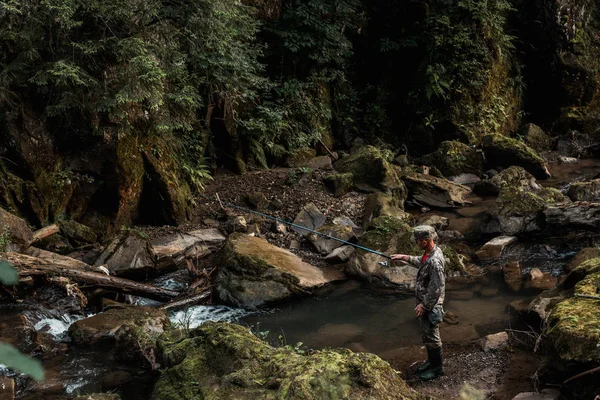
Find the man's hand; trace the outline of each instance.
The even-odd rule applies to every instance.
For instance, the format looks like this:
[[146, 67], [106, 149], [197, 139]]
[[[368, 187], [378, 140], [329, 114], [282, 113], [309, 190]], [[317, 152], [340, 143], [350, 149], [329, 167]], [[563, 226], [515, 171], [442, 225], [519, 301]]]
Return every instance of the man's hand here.
[[418, 304], [415, 308], [414, 310], [417, 317], [420, 317], [424, 315], [426, 311], [421, 304]]
[[392, 255], [391, 256], [391, 260], [395, 260], [408, 261], [408, 255], [400, 254], [394, 254]]

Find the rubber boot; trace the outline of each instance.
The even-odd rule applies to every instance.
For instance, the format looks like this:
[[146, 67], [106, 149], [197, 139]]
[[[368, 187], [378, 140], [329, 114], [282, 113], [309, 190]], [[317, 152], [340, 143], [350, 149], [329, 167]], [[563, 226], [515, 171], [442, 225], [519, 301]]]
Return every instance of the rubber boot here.
[[445, 374], [443, 367], [443, 351], [441, 347], [432, 349], [430, 354], [428, 349], [429, 356], [429, 360], [431, 365], [429, 369], [419, 375], [419, 378], [424, 381], [431, 380], [439, 377]]
[[426, 347], [427, 353], [427, 360], [422, 364], [424, 365], [419, 366], [416, 370], [417, 373], [422, 373], [429, 369], [431, 366], [431, 349], [427, 348]]

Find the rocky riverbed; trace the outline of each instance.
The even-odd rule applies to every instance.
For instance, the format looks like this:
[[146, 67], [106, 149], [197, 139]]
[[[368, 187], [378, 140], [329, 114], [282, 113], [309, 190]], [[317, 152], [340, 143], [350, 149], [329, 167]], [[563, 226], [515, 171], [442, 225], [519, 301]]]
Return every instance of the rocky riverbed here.
[[[1, 220], [8, 228], [10, 243], [3, 254], [20, 272], [20, 284], [3, 290], [0, 338], [42, 361], [47, 379], [37, 383], [4, 367], [0, 395], [22, 399], [68, 399], [93, 393], [106, 393], [126, 399], [259, 398], [398, 398], [483, 398], [506, 399], [544, 389], [544, 398], [592, 398], [600, 392], [597, 382], [598, 288], [600, 195], [592, 184], [600, 166], [596, 160], [576, 160], [549, 164], [520, 142], [493, 137], [484, 142], [485, 163], [480, 152], [468, 146], [449, 143], [446, 151], [409, 163], [404, 158], [388, 159], [375, 147], [362, 146], [333, 163], [329, 157], [299, 157], [294, 167], [254, 172], [241, 176], [223, 173], [198, 197], [192, 221], [176, 228], [140, 226], [124, 230], [112, 240], [98, 242], [94, 232], [72, 220], [32, 232], [24, 221], [2, 209]], [[424, 354], [412, 309], [415, 268], [398, 264], [386, 265], [383, 257], [286, 225], [288, 221], [382, 253], [418, 253], [411, 238], [415, 223], [434, 225], [447, 260], [447, 315], [440, 329], [446, 352], [446, 376], [432, 382], [418, 382], [414, 370]]]

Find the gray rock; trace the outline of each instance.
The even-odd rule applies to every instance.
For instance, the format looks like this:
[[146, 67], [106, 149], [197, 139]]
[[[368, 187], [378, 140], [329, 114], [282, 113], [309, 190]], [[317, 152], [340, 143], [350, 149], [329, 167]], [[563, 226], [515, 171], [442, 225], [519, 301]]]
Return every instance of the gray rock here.
[[217, 229], [209, 228], [183, 233], [179, 233], [157, 238], [151, 241], [152, 250], [156, 258], [156, 263], [159, 268], [165, 268], [183, 266], [186, 258], [202, 258], [214, 252], [219, 248], [226, 238]]
[[579, 202], [572, 204], [565, 204], [547, 208], [544, 212], [546, 223], [551, 226], [559, 228], [564, 231], [570, 229], [586, 229], [597, 230], [600, 226], [600, 204], [596, 203], [589, 203]]
[[472, 192], [468, 187], [454, 183], [445, 179], [422, 174], [410, 173], [402, 177], [409, 191], [409, 197], [421, 204], [439, 208], [454, 208], [468, 204], [464, 197]]
[[499, 350], [506, 347], [508, 343], [508, 334], [505, 332], [498, 332], [500, 333], [492, 334], [488, 335], [482, 339], [481, 338], [480, 344], [481, 348], [486, 352], [495, 350]]
[[437, 233], [440, 241], [446, 242], [453, 241], [462, 240], [466, 237], [460, 232], [455, 230], [447, 230], [443, 231], [440, 231]]
[[468, 173], [464, 173], [459, 175], [455, 176], [449, 178], [452, 182], [463, 185], [472, 185], [482, 180], [477, 175]]
[[355, 251], [355, 247], [348, 245], [344, 245], [333, 250], [330, 254], [325, 257], [325, 261], [332, 264], [343, 263], [347, 262]]
[[0, 208], [0, 235], [3, 235], [6, 231], [9, 242], [6, 249], [0, 249], [0, 251], [14, 251], [21, 252], [26, 250], [32, 242], [33, 238], [33, 233], [26, 222], [22, 219]]
[[577, 163], [579, 160], [577, 158], [573, 157], [560, 156], [559, 159], [560, 162], [566, 164], [570, 164]]
[[[343, 243], [337, 240], [332, 239], [316, 234], [312, 233], [307, 237], [318, 253], [323, 255], [330, 254], [335, 249], [343, 245]], [[351, 227], [339, 225], [326, 225], [318, 229], [318, 232], [345, 241], [349, 241], [356, 240], [356, 238]]]
[[486, 158], [490, 164], [502, 167], [509, 167], [514, 165], [521, 166], [538, 179], [546, 179], [551, 176], [545, 164], [545, 161], [532, 149], [523, 142], [497, 134], [483, 136], [482, 145]]
[[333, 221], [333, 224], [345, 226], [348, 226], [354, 229], [356, 229], [359, 227], [348, 217], [343, 216], [339, 217], [335, 217]]
[[[309, 203], [299, 212], [293, 222], [296, 225], [302, 226], [312, 230], [316, 230], [320, 228], [324, 223], [326, 219], [325, 215], [318, 210], [314, 203]], [[303, 229], [293, 226], [292, 225], [292, 230], [302, 235], [306, 235], [310, 233], [308, 230]]]
[[103, 252], [95, 263], [94, 266], [106, 266], [113, 275], [128, 275], [148, 272], [156, 268], [155, 257], [152, 246], [145, 235], [140, 232], [133, 230], [129, 230], [124, 232], [110, 243]]
[[426, 225], [434, 227], [437, 231], [441, 231], [449, 225], [449, 218], [437, 215], [430, 215], [417, 220], [418, 225]]

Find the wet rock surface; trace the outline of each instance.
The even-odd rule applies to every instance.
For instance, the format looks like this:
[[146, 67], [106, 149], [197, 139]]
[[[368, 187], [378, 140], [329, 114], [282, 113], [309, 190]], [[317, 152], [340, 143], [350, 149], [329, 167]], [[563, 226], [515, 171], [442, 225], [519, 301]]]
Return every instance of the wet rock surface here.
[[288, 251], [272, 245], [262, 239], [241, 234], [232, 234], [227, 240], [224, 246], [217, 255], [217, 259], [220, 265], [216, 279], [216, 289], [219, 296], [224, 302], [244, 307], [254, 308], [266, 302], [280, 300], [294, 295], [305, 294], [308, 289], [320, 286], [331, 281], [324, 271], [307, 263]]

